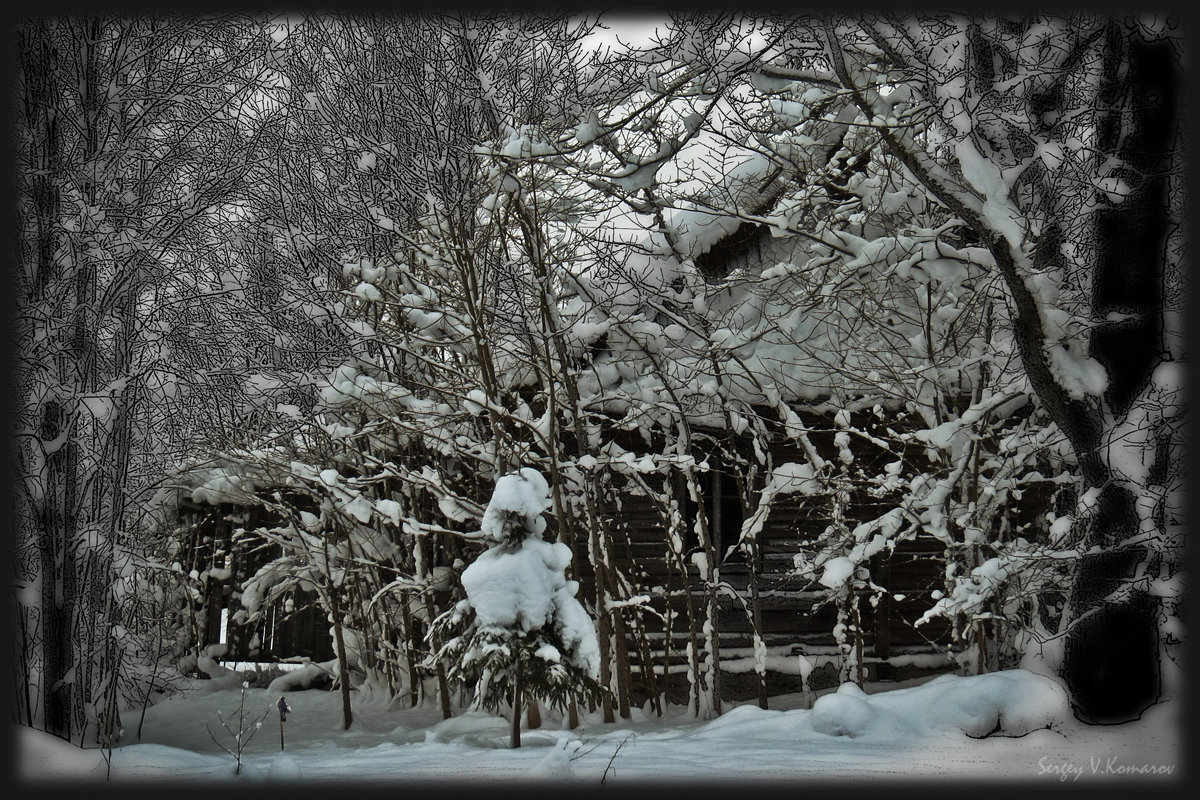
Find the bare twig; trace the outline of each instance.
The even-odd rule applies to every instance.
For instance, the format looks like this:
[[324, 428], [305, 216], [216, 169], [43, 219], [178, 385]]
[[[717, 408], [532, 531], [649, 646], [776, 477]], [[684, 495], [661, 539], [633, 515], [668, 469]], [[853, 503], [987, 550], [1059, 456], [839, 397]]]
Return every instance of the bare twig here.
[[602, 776], [601, 785], [605, 783], [607, 775], [620, 751], [629, 740], [630, 736], [626, 736], [618, 745], [607, 765]]
[[597, 743], [596, 745], [586, 751], [580, 752], [572, 756], [567, 760], [573, 761], [583, 757], [589, 754], [599, 748], [601, 743]]

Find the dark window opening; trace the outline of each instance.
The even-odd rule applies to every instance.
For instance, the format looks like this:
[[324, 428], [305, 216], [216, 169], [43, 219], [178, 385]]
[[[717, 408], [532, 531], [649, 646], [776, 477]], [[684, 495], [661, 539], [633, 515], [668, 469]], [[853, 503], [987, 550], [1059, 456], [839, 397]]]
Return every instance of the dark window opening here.
[[[709, 533], [719, 560], [740, 561], [745, 559], [744, 553], [736, 551], [725, 560], [725, 550], [735, 545], [738, 541], [744, 516], [736, 478], [731, 474], [715, 469], [698, 475], [699, 490], [705, 509]], [[696, 527], [699, 506], [692, 498], [687, 489], [686, 481], [681, 477], [679, 483], [683, 504], [685, 528], [684, 533], [685, 554], [703, 550]]]

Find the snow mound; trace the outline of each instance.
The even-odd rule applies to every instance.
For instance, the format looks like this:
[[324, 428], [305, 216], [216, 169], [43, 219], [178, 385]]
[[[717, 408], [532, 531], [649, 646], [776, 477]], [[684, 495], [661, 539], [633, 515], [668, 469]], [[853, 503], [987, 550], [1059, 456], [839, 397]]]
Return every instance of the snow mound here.
[[504, 748], [509, 747], [510, 722], [502, 717], [482, 711], [469, 711], [458, 716], [443, 720], [427, 730], [425, 736], [425, 743], [457, 743], [489, 749]]
[[1066, 691], [1057, 680], [1020, 669], [975, 676], [944, 675], [918, 686], [869, 694], [850, 682], [818, 698], [812, 708], [783, 711], [763, 710], [752, 704], [738, 706], [699, 728], [695, 738], [734, 741], [772, 735], [792, 741], [802, 738], [814, 743], [832, 738], [858, 739], [881, 744], [919, 741], [924, 738], [982, 738], [991, 736], [1020, 737], [1041, 729], [1063, 731], [1073, 720]]
[[540, 779], [561, 780], [572, 780], [578, 777], [570, 765], [571, 756], [579, 749], [580, 744], [579, 740], [572, 740], [565, 738], [561, 738], [554, 744], [549, 753], [530, 769], [528, 774], [532, 777]]
[[748, 704], [730, 708], [714, 719], [706, 723], [697, 731], [696, 736], [703, 738], [714, 736], [718, 738], [728, 737], [737, 738], [739, 729], [757, 729], [762, 726], [766, 718], [781, 715], [786, 712], [772, 711], [765, 711], [754, 705]]
[[301, 779], [302, 773], [300, 766], [293, 756], [285, 752], [273, 757], [267, 771], [267, 778], [273, 781], [292, 781]]
[[855, 684], [845, 683], [835, 692], [818, 698], [810, 712], [810, 721], [814, 731], [832, 736], [846, 736], [853, 738], [868, 734], [878, 721], [879, 713], [869, 701], [869, 697]]
[[853, 684], [844, 684], [834, 693], [820, 697], [809, 712], [813, 730], [827, 735], [857, 737], [863, 736], [888, 737], [906, 734], [961, 734], [975, 738], [991, 736], [1023, 736], [1035, 730], [1061, 728], [1071, 717], [1067, 692], [1055, 679], [1018, 669], [975, 676], [944, 675], [919, 686], [869, 695]]
[[[956, 730], [973, 737], [993, 735], [1022, 736], [1039, 729], [1059, 728], [1071, 718], [1068, 693], [1056, 679], [1018, 669], [967, 677], [949, 675], [941, 676], [918, 688], [919, 696], [913, 698], [910, 712], [920, 709], [927, 728], [938, 730]], [[893, 703], [903, 703], [904, 698], [891, 698]], [[881, 695], [880, 699], [885, 703], [889, 700]]]
[[216, 659], [222, 657], [226, 651], [226, 644], [208, 646], [196, 659], [196, 666], [207, 675], [208, 679], [198, 679], [191, 682], [190, 687], [196, 691], [209, 692], [240, 687], [243, 681], [242, 676], [237, 672], [223, 666]]
[[311, 688], [314, 682], [331, 678], [337, 674], [338, 668], [337, 658], [323, 662], [315, 662], [307, 664], [299, 669], [288, 672], [272, 680], [267, 689], [268, 694], [274, 694]]

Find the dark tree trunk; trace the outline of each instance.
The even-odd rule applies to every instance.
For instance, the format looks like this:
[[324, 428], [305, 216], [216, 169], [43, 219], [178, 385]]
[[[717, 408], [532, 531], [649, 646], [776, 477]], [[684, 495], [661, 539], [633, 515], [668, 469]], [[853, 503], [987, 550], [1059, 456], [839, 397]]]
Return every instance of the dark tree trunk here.
[[[607, 583], [607, 558], [600, 541], [601, 533], [598, 526], [592, 526], [590, 533], [594, 565], [597, 629], [600, 659], [599, 670], [599, 681], [606, 689], [610, 689], [612, 684], [611, 665], [610, 658], [612, 639], [611, 610], [607, 607], [610, 595]], [[611, 692], [606, 690], [601, 700], [604, 723], [615, 723], [615, 717]]]
[[612, 617], [617, 671], [617, 687], [618, 715], [625, 720], [631, 717], [630, 704], [631, 666], [628, 649], [628, 636], [625, 626], [625, 621], [621, 609], [617, 609]]
[[401, 594], [402, 617], [404, 628], [405, 650], [409, 681], [410, 707], [415, 707], [419, 704], [421, 682], [418, 670], [418, 659], [416, 651], [416, 635], [414, 622], [410, 607], [411, 593], [404, 590]]
[[[71, 684], [66, 681], [74, 656], [73, 633], [76, 593], [72, 545], [76, 528], [75, 494], [77, 462], [76, 444], [67, 429], [71, 423], [69, 413], [60, 401], [51, 399], [42, 404], [38, 423], [40, 440], [47, 445], [64, 435], [66, 439], [45, 457], [43, 494], [33, 522], [40, 559], [42, 664], [40, 672], [44, 730], [67, 739], [71, 738]], [[58, 183], [62, 166], [62, 144], [58, 104], [60, 92], [55, 68], [60, 57], [51, 40], [51, 31], [44, 20], [18, 31], [19, 58], [24, 78], [24, 123], [32, 139], [28, 156], [30, 166], [36, 169], [22, 190], [29, 205], [28, 246], [36, 268], [25, 300], [32, 304], [46, 301], [45, 293], [55, 291], [55, 282], [63, 276], [58, 262], [60, 197]], [[69, 377], [70, 366], [66, 358], [55, 364], [41, 362], [31, 368], [31, 382], [47, 381], [63, 385]]]
[[512, 697], [512, 718], [510, 740], [510, 746], [515, 749], [521, 747], [521, 735], [520, 731], [522, 711], [522, 673], [520, 656], [518, 653], [515, 664]]
[[[761, 563], [760, 551], [756, 535], [749, 543], [746, 553], [748, 569], [750, 596], [751, 622], [755, 638], [762, 640], [763, 635], [763, 625], [759, 592], [758, 574]], [[765, 667], [763, 672], [757, 673], [757, 684], [758, 706], [763, 709], [768, 709], [768, 691]]]
[[[449, 687], [444, 663], [439, 659], [436, 664], [435, 669], [441, 710], [444, 719], [449, 719], [452, 715]], [[423, 573], [428, 574], [432, 568], [432, 554], [427, 554], [420, 536], [415, 539], [416, 557], [421, 560]], [[422, 594], [427, 620], [435, 620], [437, 613], [431, 591], [427, 588]], [[435, 653], [440, 642], [434, 642], [433, 652]]]
[[[69, 448], [73, 445], [69, 443], [46, 459], [47, 488], [43, 511], [38, 521], [41, 536], [42, 634], [43, 654], [42, 681], [44, 729], [48, 732], [70, 740], [72, 734], [71, 715], [71, 683], [66, 682], [74, 656], [73, 620], [75, 609], [74, 555], [69, 545], [73, 540], [73, 515], [71, 511], [72, 460]], [[46, 403], [43, 420], [42, 436], [45, 441], [57, 438], [63, 415], [58, 403]]]
[[343, 720], [344, 730], [349, 730], [352, 724], [353, 719], [350, 695], [350, 688], [348, 658], [345, 648], [343, 632], [341, 605], [338, 595], [340, 590], [335, 586], [330, 585], [329, 590], [339, 670], [339, 679], [343, 710]]
[[[1112, 152], [1130, 166], [1128, 180], [1134, 191], [1123, 202], [1100, 213], [1097, 226], [1098, 261], [1091, 303], [1097, 320], [1113, 312], [1131, 316], [1126, 321], [1101, 327], [1092, 335], [1093, 356], [1103, 364], [1110, 378], [1104, 400], [1117, 418], [1129, 410], [1166, 350], [1160, 337], [1167, 238], [1172, 221], [1168, 190], [1172, 151], [1178, 144], [1179, 63], [1168, 42], [1148, 42], [1114, 24], [1106, 51], [1112, 63], [1126, 62], [1127, 72], [1123, 77], [1110, 68], [1106, 90], [1112, 110], [1104, 133]], [[1160, 690], [1158, 600], [1139, 590], [1119, 603], [1104, 598], [1133, 577], [1147, 555], [1145, 547], [1112, 548], [1139, 533], [1135, 494], [1111, 483], [1101, 487], [1099, 514], [1084, 543], [1101, 549], [1080, 559], [1070, 601], [1076, 620], [1067, 638], [1063, 669], [1079, 718], [1096, 723], [1117, 723], [1135, 719], [1158, 698]], [[1127, 113], [1133, 129], [1122, 130], [1122, 119]]]
[[536, 697], [530, 699], [527, 708], [527, 725], [531, 730], [540, 728], [542, 723], [538, 701]]

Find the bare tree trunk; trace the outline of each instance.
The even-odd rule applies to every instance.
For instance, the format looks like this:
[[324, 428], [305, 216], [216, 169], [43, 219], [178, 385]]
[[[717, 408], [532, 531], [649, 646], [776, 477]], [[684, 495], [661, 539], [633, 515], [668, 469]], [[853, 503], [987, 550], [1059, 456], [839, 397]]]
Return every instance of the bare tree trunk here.
[[[746, 555], [748, 563], [750, 598], [752, 628], [755, 636], [759, 641], [763, 641], [763, 628], [758, 577], [759, 549], [757, 538], [748, 547]], [[765, 710], [768, 706], [768, 697], [765, 667], [764, 671], [758, 674], [757, 686], [759, 707]]]
[[[685, 607], [688, 626], [688, 669], [692, 678], [689, 688], [689, 703], [692, 707], [692, 714], [698, 716], [700, 712], [700, 698], [699, 633], [698, 616], [693, 598], [690, 573], [683, 548], [676, 550], [672, 544], [675, 564], [678, 570], [685, 599]], [[686, 478], [680, 474], [675, 481], [675, 493], [681, 508], [687, 493]], [[671, 642], [667, 640], [666, 647], [669, 652]]]
[[[1168, 183], [1172, 150], [1181, 146], [1178, 105], [1180, 68], [1168, 42], [1148, 42], [1122, 24], [1111, 25], [1105, 58], [1128, 64], [1128, 77], [1118, 79], [1115, 67], [1106, 70], [1110, 82], [1104, 89], [1112, 106], [1107, 147], [1144, 176], [1124, 203], [1101, 213], [1097, 225], [1099, 263], [1094, 281], [1093, 312], [1099, 320], [1114, 311], [1130, 315], [1130, 321], [1096, 330], [1092, 335], [1093, 352], [1110, 376], [1105, 398], [1115, 417], [1127, 413], [1168, 346], [1161, 338], [1163, 274], [1168, 258], [1165, 248], [1172, 220]], [[1100, 488], [1100, 509], [1082, 544], [1101, 548], [1080, 558], [1068, 606], [1076, 619], [1067, 637], [1063, 669], [1079, 717], [1089, 722], [1112, 723], [1135, 719], [1159, 697], [1161, 676], [1158, 627], [1159, 601], [1144, 591], [1132, 591], [1126, 601], [1107, 600], [1111, 592], [1134, 577], [1149, 556], [1145, 547], [1119, 546], [1140, 532], [1135, 495], [1127, 489], [1110, 482], [1106, 471], [1103, 482], [1089, 481], [1089, 486]]]
[[[71, 739], [70, 698], [71, 686], [66, 680], [74, 656], [72, 630], [75, 596], [73, 551], [75, 519], [73, 487], [77, 485], [75, 448], [68, 413], [61, 401], [53, 399], [42, 402], [37, 423], [38, 441], [33, 446], [47, 448], [43, 469], [43, 490], [32, 521], [39, 554], [42, 657], [40, 684], [44, 730], [64, 738]], [[61, 57], [54, 45], [49, 21], [43, 20], [17, 33], [24, 83], [25, 123], [31, 134], [30, 163], [37, 170], [30, 175], [27, 192], [30, 209], [29, 248], [35, 264], [27, 304], [46, 302], [63, 270], [56, 257], [59, 244], [58, 219], [61, 200], [57, 183], [62, 166], [59, 109], [54, 105], [60, 94], [55, 67]], [[57, 365], [37, 361], [26, 366], [29, 384], [51, 381], [64, 384], [68, 367], [64, 359]]]
[[[439, 659], [435, 666], [437, 686], [443, 719], [449, 719], [452, 715], [450, 696], [444, 663]], [[431, 556], [426, 554], [422, 539], [418, 536], [414, 542], [415, 554], [418, 564], [418, 575], [429, 575], [432, 571]], [[433, 600], [431, 587], [426, 587], [422, 593], [427, 619], [431, 621], [435, 619], [437, 615]], [[441, 643], [433, 642], [434, 652]]]
[[405, 650], [409, 681], [410, 707], [417, 707], [419, 700], [419, 675], [417, 671], [417, 659], [415, 649], [415, 635], [413, 618], [409, 604], [411, 600], [411, 592], [404, 590], [401, 594], [402, 617], [404, 626]]
[[[20, 633], [19, 639], [21, 647], [18, 653], [19, 662], [18, 669], [14, 671], [14, 679], [17, 683], [17, 690], [19, 698], [19, 704], [14, 709], [14, 722], [25, 725], [30, 728], [34, 727], [33, 714], [33, 707], [30, 676], [30, 656], [33, 651], [33, 640], [29, 633], [28, 626], [28, 615], [24, 606], [18, 606], [17, 613], [17, 622]], [[24, 721], [22, 722], [21, 711], [24, 711]]]
[[539, 705], [537, 698], [533, 697], [529, 701], [527, 708], [527, 725], [530, 730], [540, 728], [542, 723]]
[[[711, 525], [705, 506], [703, 493], [699, 490], [699, 483], [688, 467], [688, 490], [697, 506], [697, 531], [704, 554], [706, 567], [702, 576], [705, 583], [706, 597], [706, 613], [705, 638], [711, 661], [709, 694], [712, 713], [718, 716], [722, 713], [720, 671], [719, 577], [718, 549], [714, 536], [715, 525]], [[719, 479], [719, 474], [713, 473], [714, 485]], [[719, 500], [713, 506], [719, 516]]]
[[618, 608], [613, 615], [613, 630], [615, 642], [617, 674], [617, 687], [618, 715], [624, 719], [629, 719], [631, 715], [630, 704], [631, 667], [628, 649], [628, 642], [622, 610]]
[[330, 586], [330, 592], [331, 606], [334, 619], [334, 629], [339, 667], [339, 678], [343, 711], [343, 730], [349, 730], [353, 719], [350, 696], [350, 685], [348, 663], [344, 640], [341, 610], [337, 588]]
[[[69, 442], [46, 459], [46, 494], [39, 525], [42, 539], [40, 546], [41, 566], [43, 663], [42, 667], [43, 721], [46, 731], [67, 739], [71, 738], [71, 684], [67, 680], [74, 656], [74, 636], [75, 588], [73, 540], [74, 516], [70, 509], [73, 504], [74, 458], [69, 458], [73, 444]], [[58, 438], [63, 421], [61, 407], [55, 401], [45, 405], [41, 435], [46, 442]]]
[[452, 715], [452, 709], [449, 690], [445, 668], [443, 663], [439, 661], [436, 666], [436, 677], [438, 686], [441, 710], [444, 719], [449, 719]]
[[[328, 576], [328, 594], [333, 625], [339, 670], [339, 679], [343, 711], [343, 730], [350, 730], [353, 719], [350, 696], [350, 680], [348, 662], [348, 655], [346, 651], [343, 630], [343, 617], [340, 598], [340, 588], [332, 583], [332, 576]], [[323, 535], [322, 542], [325, 564], [330, 564], [329, 543], [327, 537]]]
[[654, 667], [654, 662], [650, 645], [643, 622], [640, 621], [634, 625], [634, 637], [644, 683], [651, 705], [657, 716], [662, 716], [662, 700]]
[[[597, 611], [597, 629], [600, 659], [599, 670], [599, 683], [608, 690], [611, 686], [612, 680], [610, 659], [611, 655], [611, 612], [606, 608], [610, 596], [607, 586], [604, 564], [596, 559], [601, 550], [598, 531], [593, 529], [591, 533], [595, 575], [595, 591]], [[611, 694], [606, 690], [601, 700], [604, 723], [615, 723], [615, 718]]]
[[514, 749], [521, 747], [521, 727], [522, 705], [522, 667], [521, 660], [518, 654], [515, 665], [512, 698], [512, 720], [510, 738], [510, 747]]

